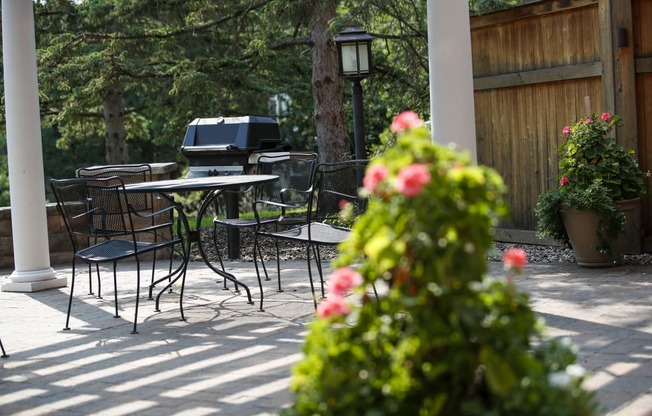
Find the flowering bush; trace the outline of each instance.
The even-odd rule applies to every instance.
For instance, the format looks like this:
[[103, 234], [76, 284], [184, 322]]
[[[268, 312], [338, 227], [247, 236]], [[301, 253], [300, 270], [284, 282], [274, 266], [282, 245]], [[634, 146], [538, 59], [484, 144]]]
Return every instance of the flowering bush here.
[[503, 260], [506, 271], [512, 271], [518, 274], [522, 274], [523, 269], [527, 262], [527, 256], [525, 250], [518, 248], [511, 248], [505, 252], [503, 256]]
[[617, 200], [628, 199], [639, 197], [645, 190], [644, 174], [639, 168], [635, 158], [635, 152], [620, 145], [609, 135], [612, 130], [621, 121], [621, 117], [605, 112], [600, 115], [594, 114], [589, 118], [582, 119], [572, 126], [564, 126], [563, 133], [566, 138], [566, 142], [559, 150], [560, 157], [559, 162], [560, 187], [563, 192], [569, 192], [575, 189], [586, 189], [598, 179], [610, 198]]
[[[503, 182], [497, 173], [489, 168], [473, 165], [466, 155], [432, 144], [429, 131], [414, 121], [417, 115], [408, 113], [398, 117], [392, 125], [398, 136], [395, 145], [373, 160], [367, 170], [362, 192], [369, 197], [368, 209], [354, 224], [350, 238], [341, 246], [335, 272], [328, 278], [329, 293], [319, 306], [318, 317], [311, 325], [304, 349], [305, 357], [294, 369], [292, 389], [296, 394], [294, 406], [283, 413], [288, 415], [592, 415], [595, 407], [592, 395], [581, 388], [583, 377], [574, 366], [575, 352], [561, 341], [545, 342], [541, 334], [542, 324], [528, 305], [528, 296], [517, 291], [509, 278], [486, 278], [488, 252], [492, 244], [491, 229], [506, 212]], [[510, 274], [521, 272], [526, 263], [525, 252], [514, 250], [505, 254], [505, 266]], [[382, 289], [379, 299], [369, 295], [372, 285]]]
[[559, 175], [558, 186], [539, 196], [535, 210], [537, 217], [537, 232], [542, 237], [549, 237], [568, 245], [568, 237], [559, 212], [561, 208], [590, 211], [598, 214], [599, 222], [596, 231], [600, 243], [598, 249], [606, 253], [610, 252], [609, 241], [615, 239], [623, 227], [625, 219], [622, 211], [617, 208], [613, 201], [635, 198], [645, 193], [645, 175], [639, 168], [633, 150], [625, 148], [617, 143], [610, 133], [621, 120], [621, 116], [604, 113], [580, 120], [571, 126], [565, 126], [561, 132], [567, 141], [558, 149], [559, 157]]

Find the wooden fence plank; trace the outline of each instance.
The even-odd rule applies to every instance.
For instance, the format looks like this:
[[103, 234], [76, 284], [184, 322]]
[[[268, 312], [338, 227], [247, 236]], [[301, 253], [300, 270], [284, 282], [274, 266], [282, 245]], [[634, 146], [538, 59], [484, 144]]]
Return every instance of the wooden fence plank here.
[[514, 73], [483, 77], [474, 78], [474, 89], [479, 90], [511, 87], [566, 80], [593, 77], [598, 77], [602, 75], [602, 62], [594, 62], [592, 63], [573, 65]]
[[491, 26], [503, 23], [516, 21], [522, 19], [544, 15], [557, 12], [561, 10], [568, 10], [595, 5], [598, 0], [561, 0], [557, 1], [535, 3], [516, 8], [510, 9], [496, 13], [491, 13], [479, 16], [475, 16], [471, 21], [471, 29], [475, 29], [487, 26]]
[[637, 58], [635, 61], [635, 72], [638, 73], [648, 73], [652, 72], [652, 57], [647, 57], [649, 58]]

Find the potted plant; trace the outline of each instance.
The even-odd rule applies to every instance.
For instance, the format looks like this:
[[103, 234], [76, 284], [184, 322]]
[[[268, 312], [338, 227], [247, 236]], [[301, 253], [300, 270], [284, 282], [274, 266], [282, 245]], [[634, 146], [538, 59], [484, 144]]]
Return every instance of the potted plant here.
[[[640, 252], [640, 232], [637, 228], [640, 220], [640, 196], [646, 192], [645, 173], [640, 170], [633, 150], [625, 148], [617, 143], [610, 133], [621, 121], [621, 117], [606, 112], [599, 115], [595, 113], [562, 130], [567, 141], [558, 149], [559, 159], [559, 185], [539, 196], [535, 211], [537, 218], [537, 234], [541, 237], [547, 237], [572, 246], [579, 265], [593, 267], [611, 265], [619, 261], [624, 253]], [[631, 228], [625, 231], [626, 224]]]

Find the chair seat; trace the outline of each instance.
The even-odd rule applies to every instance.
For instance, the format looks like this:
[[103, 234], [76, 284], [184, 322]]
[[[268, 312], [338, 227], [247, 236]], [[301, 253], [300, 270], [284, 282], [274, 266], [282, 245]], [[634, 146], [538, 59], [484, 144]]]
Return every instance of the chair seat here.
[[319, 222], [313, 222], [313, 223], [283, 231], [277, 232], [259, 232], [260, 235], [268, 236], [281, 239], [309, 242], [321, 245], [337, 245], [347, 239], [350, 234], [350, 229], [331, 225]]
[[288, 226], [301, 224], [305, 222], [305, 218], [297, 218], [285, 217], [281, 218], [277, 217], [271, 217], [269, 218], [262, 218], [259, 222], [254, 218], [240, 218], [234, 219], [214, 218], [214, 223], [224, 225], [237, 227], [242, 228], [250, 227], [254, 227], [258, 225], [265, 225], [277, 223], [284, 226]]
[[[220, 224], [222, 225], [233, 226], [241, 228], [250, 227], [254, 227], [258, 225], [258, 223], [255, 218], [236, 218], [230, 219], [218, 218], [214, 218], [214, 223]], [[260, 220], [260, 224], [270, 224], [276, 222], [278, 218], [267, 218]]]
[[[88, 262], [102, 262], [118, 260], [130, 257], [135, 254], [134, 245], [133, 241], [129, 240], [113, 239], [106, 240], [90, 247], [78, 251], [75, 256]], [[145, 253], [181, 243], [180, 239], [175, 240], [168, 240], [160, 242], [149, 242], [137, 241], [138, 253]]]

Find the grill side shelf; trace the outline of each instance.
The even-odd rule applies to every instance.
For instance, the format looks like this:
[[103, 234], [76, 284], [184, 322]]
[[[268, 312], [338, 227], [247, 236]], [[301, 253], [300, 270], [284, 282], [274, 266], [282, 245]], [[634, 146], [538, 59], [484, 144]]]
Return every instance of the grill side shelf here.
[[182, 152], [191, 153], [195, 153], [220, 152], [238, 150], [240, 149], [236, 146], [232, 145], [207, 145], [205, 146], [182, 146], [181, 148]]

